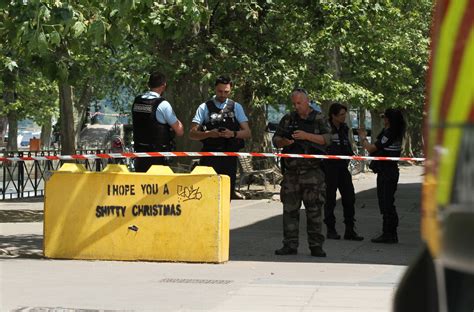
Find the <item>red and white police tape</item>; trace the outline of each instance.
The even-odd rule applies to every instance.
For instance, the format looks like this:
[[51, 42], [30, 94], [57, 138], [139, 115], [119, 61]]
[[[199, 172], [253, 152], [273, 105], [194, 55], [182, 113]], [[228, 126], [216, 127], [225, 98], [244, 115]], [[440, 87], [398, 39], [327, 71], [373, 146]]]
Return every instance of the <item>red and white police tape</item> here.
[[394, 161], [402, 162], [403, 161], [411, 161], [418, 162], [425, 161], [425, 158], [403, 157], [361, 156], [327, 155], [299, 154], [271, 153], [260, 153], [252, 152], [248, 153], [232, 152], [142, 152], [140, 153], [118, 153], [96, 154], [55, 155], [49, 156], [32, 156], [10, 157], [0, 157], [0, 162], [17, 161], [26, 161], [65, 160], [91, 160], [100, 159], [123, 158], [161, 157], [204, 157], [227, 156], [251, 157], [294, 158], [323, 159], [346, 160], [371, 160]]

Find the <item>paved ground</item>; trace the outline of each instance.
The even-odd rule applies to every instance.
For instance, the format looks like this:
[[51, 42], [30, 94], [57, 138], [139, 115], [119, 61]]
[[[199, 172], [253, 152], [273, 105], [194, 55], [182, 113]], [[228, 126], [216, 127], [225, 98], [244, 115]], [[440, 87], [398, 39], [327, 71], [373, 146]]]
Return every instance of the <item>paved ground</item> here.
[[[306, 242], [304, 213], [302, 211], [299, 255], [276, 257], [272, 252], [281, 245], [281, 205], [276, 194], [267, 194], [269, 199], [234, 201], [231, 208], [230, 261], [221, 265], [174, 263], [53, 260], [42, 259], [42, 200], [15, 202], [0, 202], [0, 311], [233, 311], [389, 311], [394, 290], [407, 265], [416, 254], [420, 245], [419, 232], [419, 211], [421, 167], [401, 167], [401, 176], [396, 202], [400, 216], [399, 245], [379, 245], [370, 243], [369, 239], [381, 230], [381, 218], [376, 205], [375, 174], [359, 174], [354, 179], [357, 195], [357, 231], [368, 239], [360, 242], [326, 240], [324, 248], [328, 254], [327, 258], [310, 257]], [[342, 232], [341, 207], [337, 206], [338, 230]]]

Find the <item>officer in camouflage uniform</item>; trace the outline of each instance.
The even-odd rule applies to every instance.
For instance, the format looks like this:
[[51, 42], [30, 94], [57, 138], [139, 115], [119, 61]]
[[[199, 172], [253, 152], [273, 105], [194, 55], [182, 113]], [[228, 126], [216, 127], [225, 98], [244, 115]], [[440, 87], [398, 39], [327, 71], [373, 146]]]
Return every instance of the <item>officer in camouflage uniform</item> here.
[[[283, 178], [280, 195], [283, 206], [283, 248], [274, 251], [276, 255], [289, 255], [297, 253], [299, 232], [299, 213], [302, 202], [306, 209], [308, 243], [312, 256], [325, 258], [326, 254], [322, 248], [324, 237], [322, 233], [322, 212], [325, 202], [325, 177], [322, 168], [322, 160], [316, 159], [282, 158], [282, 164]], [[321, 113], [317, 112], [310, 107], [307, 93], [302, 89], [297, 89], [291, 93], [291, 99], [295, 110], [283, 117], [273, 138], [273, 144], [278, 148], [283, 148], [283, 153], [308, 154], [325, 154], [326, 145], [330, 142], [330, 135], [326, 120]]]

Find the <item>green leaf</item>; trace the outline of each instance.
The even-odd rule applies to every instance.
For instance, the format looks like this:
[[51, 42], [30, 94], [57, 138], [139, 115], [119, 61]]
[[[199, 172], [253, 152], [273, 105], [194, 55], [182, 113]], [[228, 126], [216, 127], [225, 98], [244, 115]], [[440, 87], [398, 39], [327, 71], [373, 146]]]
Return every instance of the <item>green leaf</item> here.
[[72, 30], [74, 38], [78, 38], [79, 36], [87, 30], [87, 29], [86, 25], [82, 22], [78, 21], [73, 25]]
[[111, 18], [115, 16], [119, 11], [118, 9], [114, 9], [110, 12], [109, 17]]
[[55, 47], [59, 46], [61, 41], [61, 37], [59, 33], [57, 31], [53, 31], [53, 32], [49, 34], [49, 41], [51, 45]]
[[38, 14], [38, 18], [44, 20], [44, 21], [48, 21], [50, 18], [50, 13], [51, 13], [49, 9], [44, 5], [40, 7]]
[[0, 9], [4, 9], [4, 8], [8, 7], [11, 2], [10, 0], [0, 0]]
[[46, 36], [43, 32], [40, 32], [37, 37], [37, 48], [40, 53], [43, 54], [47, 53], [48, 49], [48, 44]]
[[115, 46], [119, 46], [122, 41], [122, 33], [120, 29], [114, 24], [113, 24], [108, 32], [108, 38], [111, 43]]
[[7, 59], [9, 60], [5, 63], [5, 67], [8, 68], [9, 71], [13, 71], [16, 68], [18, 68], [18, 64], [14, 61], [10, 59]]
[[89, 32], [93, 41], [93, 44], [98, 45], [100, 45], [104, 43], [106, 34], [104, 21], [99, 20], [95, 21], [94, 21], [90, 27]]

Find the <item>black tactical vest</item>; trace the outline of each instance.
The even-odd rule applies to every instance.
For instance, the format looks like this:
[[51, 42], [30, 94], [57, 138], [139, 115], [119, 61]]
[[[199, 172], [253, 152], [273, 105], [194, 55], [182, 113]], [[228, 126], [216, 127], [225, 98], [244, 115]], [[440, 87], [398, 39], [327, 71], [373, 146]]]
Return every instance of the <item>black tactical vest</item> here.
[[[208, 130], [224, 128], [234, 131], [240, 131], [240, 125], [235, 116], [234, 107], [235, 109], [235, 101], [228, 99], [227, 105], [222, 110], [217, 108], [213, 100], [210, 100], [205, 103], [208, 110], [208, 120], [204, 125], [204, 130]], [[203, 146], [202, 151], [238, 151], [244, 147], [244, 140], [235, 138], [209, 138], [202, 140]]]
[[332, 155], [353, 155], [351, 144], [348, 136], [349, 130], [348, 126], [344, 123], [340, 125], [338, 130], [331, 122], [331, 142], [327, 149], [327, 154]]
[[[316, 134], [316, 123], [316, 117], [319, 113], [313, 110], [310, 114], [307, 119], [300, 118], [296, 111], [292, 112], [290, 115], [289, 121], [283, 131], [290, 134], [297, 130], [301, 130], [309, 133]], [[296, 140], [293, 144], [284, 147], [282, 151], [283, 153], [296, 154], [314, 154], [318, 155], [322, 154], [326, 154], [325, 146], [304, 140]], [[309, 159], [287, 158], [282, 158], [282, 164], [285, 169], [294, 169], [303, 170], [317, 167], [321, 163], [321, 159]]]
[[158, 107], [165, 99], [162, 97], [149, 99], [145, 99], [140, 96], [135, 98], [132, 108], [133, 132], [134, 147], [136, 152], [165, 151], [171, 151], [174, 147], [174, 133], [168, 124], [159, 123], [156, 118], [156, 112]]
[[[387, 146], [380, 150], [375, 151], [375, 152], [370, 154], [370, 156], [375, 156], [396, 157], [400, 157], [402, 148], [402, 138], [396, 138], [394, 139], [392, 134], [389, 129], [383, 129], [377, 137], [377, 141], [381, 141], [384, 136], [392, 140], [392, 143], [388, 146]], [[398, 168], [398, 163], [395, 161], [371, 161], [369, 167], [376, 173], [381, 170], [386, 169], [394, 169]]]

